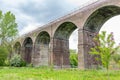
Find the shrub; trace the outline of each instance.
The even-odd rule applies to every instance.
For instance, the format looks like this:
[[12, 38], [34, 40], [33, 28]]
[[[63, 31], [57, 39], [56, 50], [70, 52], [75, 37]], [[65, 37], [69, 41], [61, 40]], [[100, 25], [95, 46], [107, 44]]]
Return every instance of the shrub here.
[[[95, 46], [91, 48], [91, 51], [89, 53], [95, 56], [96, 56], [96, 60], [99, 60], [102, 64], [103, 67], [107, 69], [107, 71], [108, 71], [110, 63], [110, 61], [112, 57], [112, 55], [116, 53], [116, 52], [119, 48], [119, 46], [115, 46], [115, 41], [114, 40], [113, 33], [107, 35], [106, 31], [102, 31], [102, 32], [103, 33], [99, 34], [93, 38], [93, 40], [95, 44]], [[99, 56], [101, 57], [98, 57]]]
[[19, 54], [14, 54], [12, 58], [10, 60], [10, 66], [19, 67], [26, 66], [26, 62], [23, 60]]
[[76, 68], [78, 65], [78, 55], [74, 52], [76, 51], [71, 50], [70, 53], [71, 51], [70, 56], [70, 64], [72, 68]]
[[115, 54], [112, 56], [114, 61], [118, 64], [120, 65], [120, 54]]
[[5, 61], [5, 66], [9, 66], [10, 61], [9, 61], [8, 57]]
[[8, 53], [7, 48], [0, 46], [0, 66], [1, 66], [5, 65], [5, 61], [7, 58], [8, 57]]
[[28, 67], [33, 67], [33, 64], [31, 63], [25, 65]]

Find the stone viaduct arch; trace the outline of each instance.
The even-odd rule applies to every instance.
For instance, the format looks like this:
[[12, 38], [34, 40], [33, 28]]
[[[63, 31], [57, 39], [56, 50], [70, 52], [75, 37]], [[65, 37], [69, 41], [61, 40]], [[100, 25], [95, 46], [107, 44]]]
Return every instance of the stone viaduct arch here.
[[[45, 31], [41, 31], [43, 32], [40, 32], [36, 38], [34, 48], [34, 52], [36, 53], [33, 54], [34, 58], [35, 62], [34, 60], [34, 65], [36, 65], [40, 66], [40, 65], [44, 66], [48, 66], [49, 64], [49, 49], [50, 37], [49, 33]], [[38, 65], [38, 63], [39, 63], [39, 64]]]
[[71, 34], [77, 27], [74, 23], [70, 22], [65, 22], [60, 25], [59, 26], [55, 32], [54, 34], [53, 41], [54, 42], [53, 47], [53, 65], [57, 66], [64, 67], [70, 66], [69, 57], [70, 53], [69, 52], [69, 38]]
[[[86, 21], [84, 27], [83, 28], [84, 32], [83, 30], [84, 36], [84, 44], [85, 42], [84, 49], [86, 50], [83, 50], [87, 52], [85, 53], [88, 54], [88, 51], [90, 51], [90, 48], [94, 46], [95, 46], [93, 41], [92, 40], [94, 36], [98, 33], [99, 33], [99, 31], [103, 24], [108, 20], [114, 16], [119, 15], [120, 13], [120, 7], [112, 5], [108, 5], [108, 6], [101, 7], [95, 11], [90, 15]], [[87, 60], [85, 61], [86, 63], [87, 64], [89, 65], [96, 64], [98, 63], [94, 60], [92, 59], [94, 58], [89, 55], [86, 55], [87, 56], [85, 56]]]
[[[114, 16], [119, 15], [120, 13], [120, 0], [100, 0], [96, 1], [83, 7], [76, 11], [62, 17], [52, 22], [41, 27], [36, 30], [24, 35], [17, 40], [15, 41], [19, 41], [21, 44], [23, 41], [22, 47], [22, 53], [20, 54], [24, 54], [23, 56], [25, 60], [29, 63], [33, 63], [33, 64], [38, 66], [41, 65], [52, 65], [55, 67], [69, 67], [69, 59], [68, 61], [69, 55], [69, 45], [68, 40], [71, 33], [77, 28], [78, 28], [78, 58], [79, 62], [78, 63], [78, 67], [81, 69], [90, 68], [94, 65], [97, 65], [98, 63], [99, 62], [95, 61], [94, 57], [88, 54], [90, 50], [91, 47], [95, 46], [93, 40], [92, 40], [93, 38], [99, 31], [102, 26], [106, 21]], [[29, 48], [31, 52], [30, 51], [31, 58], [30, 56], [30, 60], [26, 59], [25, 55], [28, 55], [27, 52], [23, 52], [27, 48]]]
[[31, 63], [32, 59], [33, 46], [33, 42], [31, 38], [29, 37], [27, 37], [24, 41], [22, 45], [22, 51], [23, 49], [22, 54], [22, 56], [24, 60], [28, 63]]

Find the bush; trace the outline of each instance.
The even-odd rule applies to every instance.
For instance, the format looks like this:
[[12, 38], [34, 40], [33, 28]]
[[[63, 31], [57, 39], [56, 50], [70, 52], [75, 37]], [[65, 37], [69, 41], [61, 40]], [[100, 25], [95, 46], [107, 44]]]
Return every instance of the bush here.
[[25, 65], [28, 67], [33, 67], [33, 64], [31, 63]]
[[78, 65], [78, 55], [74, 52], [76, 51], [71, 50], [70, 53], [71, 51], [70, 56], [70, 64], [72, 68], [76, 68]]
[[115, 62], [120, 65], [120, 54], [114, 54], [112, 57]]
[[8, 60], [10, 59], [6, 59], [5, 62], [5, 66], [9, 66], [10, 61]]
[[18, 54], [14, 54], [12, 58], [10, 60], [10, 66], [19, 67], [21, 67], [26, 66], [26, 62], [23, 60], [22, 59], [20, 55]]
[[5, 64], [5, 60], [6, 60], [8, 56], [8, 52], [7, 48], [0, 46], [0, 66], [4, 66]]

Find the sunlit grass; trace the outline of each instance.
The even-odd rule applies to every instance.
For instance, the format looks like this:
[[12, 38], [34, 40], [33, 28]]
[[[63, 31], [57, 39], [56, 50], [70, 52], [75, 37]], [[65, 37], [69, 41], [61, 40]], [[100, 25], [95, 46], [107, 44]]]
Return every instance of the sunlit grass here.
[[[27, 68], [29, 67], [25, 68], [15, 68], [3, 67], [1, 68], [0, 69], [0, 80], [108, 80], [107, 73], [106, 71], [102, 70], [85, 70], [69, 69], [55, 70], [48, 68]], [[110, 80], [120, 80], [120, 71], [109, 71]]]

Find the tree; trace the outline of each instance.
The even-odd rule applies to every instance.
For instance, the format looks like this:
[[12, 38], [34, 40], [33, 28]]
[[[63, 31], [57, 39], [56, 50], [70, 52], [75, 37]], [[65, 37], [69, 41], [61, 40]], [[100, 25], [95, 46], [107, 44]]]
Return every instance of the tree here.
[[9, 44], [12, 40], [13, 42], [13, 40], [17, 34], [18, 33], [17, 24], [15, 21], [15, 17], [10, 11], [5, 13], [6, 14], [2, 14], [2, 11], [0, 11], [0, 45], [5, 46], [5, 47], [8, 46], [8, 42]]
[[112, 56], [116, 51], [119, 47], [120, 46], [115, 46], [115, 42], [113, 37], [113, 33], [112, 33], [108, 35], [107, 36], [105, 31], [101, 32], [103, 33], [97, 35], [94, 39], [95, 44], [96, 46], [92, 48], [91, 49], [90, 53], [94, 55], [98, 55], [99, 57], [96, 58], [101, 61], [103, 67], [105, 67], [108, 71], [110, 60]]
[[[15, 21], [15, 17], [10, 11], [5, 13], [4, 15], [1, 10], [0, 13], [0, 48], [7, 48], [3, 50], [8, 50], [6, 51], [9, 53], [13, 52], [12, 51], [12, 42], [15, 37], [16, 37], [18, 32], [17, 27], [17, 23]], [[1, 52], [3, 53], [0, 53], [1, 54], [4, 54], [4, 51]]]

